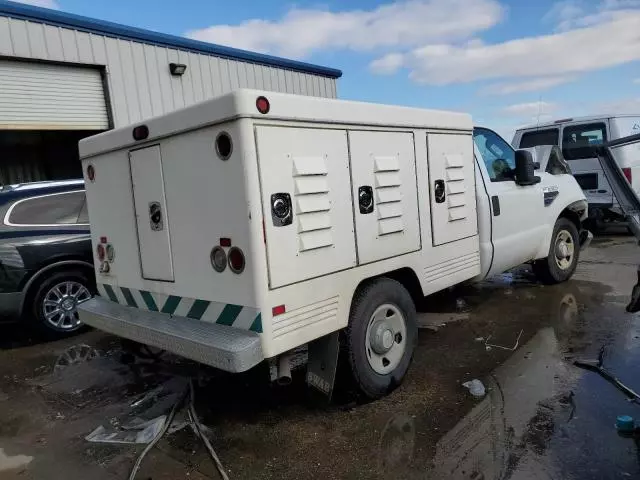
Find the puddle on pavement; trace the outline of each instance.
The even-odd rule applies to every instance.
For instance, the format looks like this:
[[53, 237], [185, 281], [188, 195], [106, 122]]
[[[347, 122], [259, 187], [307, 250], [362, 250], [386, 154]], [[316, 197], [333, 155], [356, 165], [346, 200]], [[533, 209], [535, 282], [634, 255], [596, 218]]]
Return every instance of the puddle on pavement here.
[[[204, 423], [212, 429], [212, 443], [233, 479], [308, 478], [342, 479], [411, 478], [491, 479], [524, 478], [621, 478], [640, 475], [639, 449], [632, 439], [618, 437], [613, 425], [619, 413], [640, 417], [640, 409], [599, 376], [573, 367], [573, 358], [593, 358], [603, 344], [606, 348], [605, 366], [637, 390], [640, 318], [624, 314], [621, 302], [613, 302], [608, 288], [598, 284], [575, 281], [556, 287], [541, 287], [524, 271], [497, 277], [488, 282], [446, 292], [427, 300], [423, 308], [429, 311], [458, 311], [462, 298], [469, 313], [467, 320], [451, 323], [435, 332], [422, 329], [415, 358], [405, 383], [393, 394], [379, 401], [358, 405], [344, 392], [332, 406], [311, 402], [300, 373], [289, 388], [271, 388], [259, 370], [236, 376], [218, 375], [196, 389], [196, 407]], [[131, 412], [132, 399], [176, 376], [164, 370], [129, 367], [120, 363], [118, 343], [93, 331], [90, 341], [85, 336], [62, 344], [4, 352], [0, 367], [3, 378], [0, 447], [34, 457], [27, 469], [34, 478], [47, 471], [47, 478], [68, 478], [69, 474], [97, 480], [124, 477], [140, 447], [90, 444], [83, 438], [100, 424], [112, 425], [137, 414], [149, 418], [167, 411], [172, 399], [168, 396], [143, 412]], [[144, 462], [139, 478], [181, 478], [189, 471], [191, 478], [218, 478], [213, 464], [188, 429], [162, 439], [154, 455]], [[477, 401], [460, 384], [476, 377], [484, 381], [488, 395]], [[522, 330], [516, 351], [487, 347], [482, 340], [490, 336], [492, 344], [512, 347]], [[61, 465], [52, 474], [51, 465]]]

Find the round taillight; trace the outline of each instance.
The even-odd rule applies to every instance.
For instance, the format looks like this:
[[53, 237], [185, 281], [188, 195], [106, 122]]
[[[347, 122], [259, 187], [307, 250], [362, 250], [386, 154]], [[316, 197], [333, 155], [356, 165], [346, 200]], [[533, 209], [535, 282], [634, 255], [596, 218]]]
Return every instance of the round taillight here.
[[245, 258], [242, 250], [237, 247], [233, 247], [229, 250], [228, 259], [229, 267], [233, 272], [237, 274], [242, 273], [245, 267]]
[[93, 165], [88, 165], [87, 170], [87, 178], [90, 180], [88, 181], [94, 182], [95, 178], [95, 169]]
[[227, 257], [225, 252], [223, 248], [219, 246], [215, 246], [212, 250], [210, 256], [211, 263], [214, 270], [218, 272], [222, 272], [225, 270], [227, 263]]
[[261, 96], [256, 99], [256, 107], [258, 111], [262, 114], [266, 114], [269, 112], [270, 108], [270, 104], [267, 98], [263, 96]]
[[99, 243], [96, 249], [98, 258], [101, 262], [105, 260], [106, 254], [106, 250], [104, 245]]
[[106, 256], [109, 262], [113, 262], [113, 261], [115, 257], [115, 250], [112, 244], [107, 244], [106, 249]]

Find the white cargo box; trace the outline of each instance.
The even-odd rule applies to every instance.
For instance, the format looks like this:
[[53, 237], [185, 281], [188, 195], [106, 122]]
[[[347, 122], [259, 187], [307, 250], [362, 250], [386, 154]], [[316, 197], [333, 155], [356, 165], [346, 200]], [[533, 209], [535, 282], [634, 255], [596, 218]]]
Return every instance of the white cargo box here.
[[427, 295], [480, 274], [471, 116], [464, 114], [242, 90], [137, 125], [113, 130], [80, 142], [94, 249], [111, 253], [95, 260], [99, 297], [81, 306], [82, 321], [122, 336], [160, 347], [229, 371], [246, 370], [261, 361], [346, 327], [355, 291], [363, 281], [383, 274], [412, 276], [421, 294]]

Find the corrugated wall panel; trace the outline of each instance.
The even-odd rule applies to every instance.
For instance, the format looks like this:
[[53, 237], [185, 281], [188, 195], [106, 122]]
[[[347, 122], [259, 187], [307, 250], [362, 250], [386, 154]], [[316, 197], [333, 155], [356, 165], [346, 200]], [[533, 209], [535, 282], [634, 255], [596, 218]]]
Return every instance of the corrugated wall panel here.
[[103, 130], [108, 128], [108, 120], [101, 74], [98, 69], [88, 68], [71, 68], [63, 66], [4, 60], [0, 60], [0, 129], [56, 130], [63, 129]]
[[91, 47], [90, 34], [85, 32], [80, 32], [76, 31], [76, 44], [78, 48], [78, 58], [80, 63], [91, 64], [96, 63], [94, 59], [92, 49]]
[[31, 53], [31, 58], [42, 59], [46, 59], [48, 56], [44, 35], [44, 29], [42, 24], [30, 22], [27, 22], [27, 31]]
[[9, 23], [9, 19], [5, 17], [0, 17], [0, 55], [13, 55], [13, 51], [12, 40]]
[[[170, 48], [119, 39], [31, 21], [0, 17], [0, 55], [59, 62], [93, 64], [106, 67], [107, 80], [114, 124], [115, 127], [137, 122], [147, 117], [161, 114], [242, 87], [246, 87], [300, 94], [336, 97], [336, 83], [334, 79], [235, 60], [182, 51]], [[169, 62], [184, 63], [187, 67], [185, 74], [179, 77], [169, 75]]]
[[12, 20], [10, 23], [11, 42], [13, 46], [13, 53], [15, 56], [29, 58], [31, 55], [28, 38], [26, 25], [26, 21], [20, 20]]
[[45, 40], [47, 47], [47, 52], [48, 56], [47, 60], [56, 61], [61, 61], [65, 60], [64, 55], [60, 33], [60, 28], [55, 26], [45, 25], [44, 24]]
[[153, 113], [151, 103], [151, 96], [149, 79], [147, 74], [145, 57], [142, 43], [132, 42], [131, 45], [134, 70], [138, 92], [140, 108], [139, 119], [152, 117]]

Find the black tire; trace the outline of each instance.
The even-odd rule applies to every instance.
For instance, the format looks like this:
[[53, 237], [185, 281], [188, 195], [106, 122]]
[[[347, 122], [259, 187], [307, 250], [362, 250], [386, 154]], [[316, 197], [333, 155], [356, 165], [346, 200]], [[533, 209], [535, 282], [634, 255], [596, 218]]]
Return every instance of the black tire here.
[[[348, 362], [353, 379], [360, 392], [369, 399], [376, 399], [384, 396], [400, 385], [410, 365], [418, 336], [415, 305], [408, 291], [397, 281], [386, 278], [380, 278], [360, 287], [355, 293], [351, 308], [348, 326], [346, 330], [345, 346]], [[394, 369], [384, 375], [375, 371], [369, 363], [367, 349], [367, 329], [374, 313], [377, 309], [386, 304], [395, 307], [402, 315], [406, 329], [406, 338], [399, 339], [394, 335], [393, 349], [403, 341], [404, 352]]]
[[[25, 312], [28, 321], [33, 329], [38, 333], [49, 338], [63, 338], [77, 333], [87, 328], [80, 323], [76, 326], [66, 328], [63, 326], [57, 327], [47, 320], [45, 313], [45, 299], [50, 291], [57, 285], [64, 284], [71, 281], [74, 285], [81, 285], [89, 292], [91, 296], [95, 295], [95, 284], [88, 274], [81, 270], [74, 269], [72, 270], [56, 271], [47, 276], [35, 287], [35, 294], [31, 296], [32, 304]], [[63, 293], [66, 293], [66, 289], [63, 289]]]
[[[579, 258], [580, 248], [578, 231], [576, 225], [570, 220], [561, 216], [556, 222], [551, 239], [548, 255], [545, 259], [536, 260], [533, 264], [533, 270], [538, 280], [545, 284], [555, 284], [564, 282], [571, 278], [576, 269]], [[559, 266], [556, 260], [556, 244], [559, 233], [563, 231], [570, 235], [574, 249], [569, 265], [564, 269]]]

